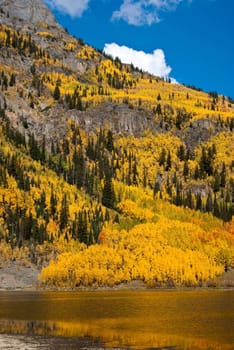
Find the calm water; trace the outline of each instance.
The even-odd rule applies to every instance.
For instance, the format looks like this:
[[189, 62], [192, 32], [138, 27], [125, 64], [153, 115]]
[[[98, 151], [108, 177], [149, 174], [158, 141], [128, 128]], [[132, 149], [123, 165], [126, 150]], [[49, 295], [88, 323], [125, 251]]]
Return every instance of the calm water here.
[[101, 348], [162, 349], [216, 349], [221, 350], [234, 349], [234, 291], [137, 291], [91, 292], [4, 292], [0, 293], [0, 349], [96, 349]]

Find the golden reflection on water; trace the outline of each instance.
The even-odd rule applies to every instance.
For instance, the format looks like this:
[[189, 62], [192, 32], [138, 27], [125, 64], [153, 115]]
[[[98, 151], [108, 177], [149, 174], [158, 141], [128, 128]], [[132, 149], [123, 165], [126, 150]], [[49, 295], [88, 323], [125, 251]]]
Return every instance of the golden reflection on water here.
[[127, 330], [118, 331], [109, 329], [103, 329], [102, 333], [99, 329], [90, 327], [90, 324], [83, 324], [59, 322], [48, 322], [26, 321], [5, 321], [0, 321], [1, 333], [8, 334], [23, 334], [47, 336], [80, 337], [80, 338], [89, 336], [100, 341], [100, 343], [106, 347], [111, 348], [128, 347], [140, 349], [149, 348], [159, 348], [172, 347], [176, 349], [195, 349], [200, 350], [204, 349], [215, 350], [233, 350], [233, 344], [220, 344], [204, 339], [188, 338], [175, 335], [150, 333], [140, 333], [130, 332]]
[[22, 334], [71, 337], [91, 337], [99, 340], [105, 347], [130, 347], [135, 349], [175, 347], [173, 349], [198, 349], [230, 350], [234, 348], [233, 322], [234, 292], [216, 291], [212, 292], [200, 291], [187, 292], [129, 292], [57, 293], [19, 294], [17, 298], [13, 298], [13, 295], [2, 298], [0, 293], [0, 332], [10, 334]]

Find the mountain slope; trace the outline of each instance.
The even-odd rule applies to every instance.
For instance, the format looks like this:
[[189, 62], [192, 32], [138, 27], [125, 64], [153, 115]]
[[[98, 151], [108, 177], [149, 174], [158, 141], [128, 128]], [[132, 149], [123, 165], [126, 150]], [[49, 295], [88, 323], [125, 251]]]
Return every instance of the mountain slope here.
[[[66, 118], [71, 117], [78, 122], [82, 123], [87, 130], [95, 130], [98, 125], [109, 124], [113, 131], [135, 134], [148, 128], [161, 132], [169, 132], [177, 133], [189, 143], [194, 144], [198, 138], [202, 141], [209, 139], [209, 131], [212, 135], [220, 131], [225, 131], [232, 127], [234, 112], [233, 106], [225, 97], [219, 96], [215, 93], [209, 95], [199, 91], [189, 89], [181, 85], [170, 84], [148, 74], [137, 71], [131, 66], [122, 64], [118, 59], [113, 61], [101, 53], [86, 45], [82, 41], [72, 37], [56, 23], [51, 13], [41, 1], [34, 2], [28, 1], [1, 1], [0, 23], [2, 23], [1, 32], [1, 61], [2, 67], [8, 74], [8, 81], [13, 73], [16, 77], [21, 89], [12, 87], [5, 98], [20, 126], [22, 125], [18, 114], [26, 114], [37, 138], [44, 134], [50, 142], [50, 132], [54, 127], [51, 117], [58, 127], [64, 129]], [[61, 94], [58, 100], [53, 100], [53, 95], [57, 83]], [[46, 119], [46, 125], [43, 129], [42, 119]], [[63, 131], [57, 135], [59, 139]], [[198, 133], [196, 128], [200, 125]]]
[[[153, 285], [155, 281], [166, 283], [168, 274], [166, 256], [170, 255], [171, 266], [177, 266], [178, 275], [168, 276], [177, 284], [197, 284], [215, 276], [233, 264], [232, 224], [222, 224], [232, 221], [234, 196], [233, 147], [234, 104], [232, 100], [214, 92], [206, 93], [198, 89], [171, 83], [113, 59], [87, 45], [80, 39], [72, 37], [57, 24], [52, 14], [41, 1], [7, 1], [0, 1], [0, 117], [1, 121], [0, 138], [0, 237], [14, 248], [23, 247], [35, 262], [40, 260], [40, 250], [46, 261], [64, 251], [83, 255], [90, 267], [94, 262], [89, 260], [94, 251], [102, 256], [104, 250], [111, 260], [118, 249], [118, 260], [112, 271], [121, 265], [123, 274], [113, 282], [120, 283], [125, 276], [142, 279]], [[131, 252], [136, 249], [141, 256], [145, 255], [149, 261], [156, 261], [162, 252], [161, 270], [149, 275], [148, 268], [133, 272], [134, 264], [144, 264]], [[149, 246], [159, 249], [157, 255], [147, 256], [147, 245], [138, 246], [144, 239], [144, 229], [153, 231]], [[52, 269], [41, 278], [46, 282], [57, 278], [61, 267], [55, 268], [52, 264]], [[182, 271], [199, 259], [203, 261], [198, 269], [186, 270], [186, 279], [182, 275]], [[101, 268], [99, 284], [106, 283], [101, 277], [107, 273]], [[175, 258], [178, 254], [182, 260], [179, 268], [175, 263]], [[172, 230], [166, 231], [172, 224], [179, 238], [175, 238]], [[97, 243], [97, 248], [84, 248]], [[210, 266], [210, 272], [205, 272], [205, 265]], [[120, 231], [125, 239], [121, 244]], [[211, 246], [206, 242], [211, 237]], [[92, 268], [87, 275], [93, 275]], [[75, 263], [71, 257], [71, 267]], [[82, 269], [81, 275], [88, 272]], [[160, 227], [166, 228], [161, 233]], [[128, 256], [131, 262], [127, 265]], [[81, 282], [74, 280], [75, 285]]]

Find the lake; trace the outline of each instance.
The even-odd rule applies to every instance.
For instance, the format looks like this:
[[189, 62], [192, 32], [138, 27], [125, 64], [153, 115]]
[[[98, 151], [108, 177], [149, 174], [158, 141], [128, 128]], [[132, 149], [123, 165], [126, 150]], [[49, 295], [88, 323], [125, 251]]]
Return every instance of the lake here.
[[234, 349], [234, 290], [222, 290], [155, 291], [116, 291], [76, 292], [0, 292], [0, 349], [47, 349], [54, 350], [115, 348], [132, 349], [210, 349], [216, 349], [221, 350]]

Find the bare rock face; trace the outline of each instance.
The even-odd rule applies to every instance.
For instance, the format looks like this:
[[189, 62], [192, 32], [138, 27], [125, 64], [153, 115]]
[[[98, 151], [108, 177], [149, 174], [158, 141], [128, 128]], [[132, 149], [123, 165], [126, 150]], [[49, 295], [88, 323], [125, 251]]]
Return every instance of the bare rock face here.
[[63, 55], [61, 58], [62, 61], [64, 66], [68, 67], [74, 71], [77, 71], [81, 73], [82, 74], [84, 74], [88, 66], [87, 63], [79, 59], [73, 55], [68, 53], [67, 52], [67, 56]]
[[127, 135], [135, 135], [140, 134], [146, 130], [149, 129], [153, 130], [155, 126], [154, 120], [154, 116], [148, 112], [144, 110], [134, 109], [129, 108], [129, 106], [125, 104], [117, 104], [109, 102], [105, 102], [105, 103], [90, 109], [84, 112], [79, 112], [74, 110], [70, 112], [70, 116], [76, 123], [81, 125], [87, 132], [91, 132], [95, 130], [99, 127], [107, 127], [116, 133], [119, 133]]
[[1, 23], [11, 24], [15, 23], [16, 25], [23, 21], [29, 24], [36, 24], [40, 22], [43, 22], [51, 26], [58, 26], [54, 17], [52, 13], [42, 1], [38, 0], [0, 0], [0, 7], [1, 13], [5, 16], [1, 16]]
[[185, 142], [190, 149], [194, 149], [194, 148], [198, 146], [196, 145], [201, 143], [206, 142], [212, 137], [216, 135], [221, 130], [216, 126], [215, 122], [212, 121], [206, 118], [202, 118], [198, 120], [197, 120], [190, 124], [190, 127], [187, 128], [185, 132], [184, 139]]

